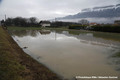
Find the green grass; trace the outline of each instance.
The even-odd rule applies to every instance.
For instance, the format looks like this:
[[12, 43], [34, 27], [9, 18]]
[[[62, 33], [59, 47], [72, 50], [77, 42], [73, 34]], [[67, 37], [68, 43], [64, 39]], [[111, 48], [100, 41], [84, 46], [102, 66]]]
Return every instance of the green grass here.
[[[42, 64], [41, 64], [35, 60], [30, 56], [25, 53], [24, 52], [16, 43], [8, 33], [8, 31], [4, 30], [1, 26], [0, 28], [0, 80], [60, 80], [57, 75], [50, 70]], [[20, 27], [15, 28], [19, 30], [20, 30]], [[12, 30], [12, 27], [11, 28]]]
[[8, 30], [39, 30], [43, 28], [37, 27], [20, 27], [12, 26], [8, 26]]
[[115, 57], [120, 57], [120, 51], [116, 53], [112, 56]]
[[[55, 28], [49, 27], [51, 28], [45, 27], [46, 28], [36, 27], [22, 27], [12, 26], [8, 26], [8, 30], [40, 30], [44, 29], [49, 30], [54, 30], [67, 31], [74, 31], [72, 32], [77, 31], [83, 31], [81, 30], [68, 29], [68, 27], [61, 27]], [[83, 32], [85, 32], [84, 30]], [[87, 32], [88, 32], [88, 31], [87, 30]], [[89, 30], [89, 32], [90, 32], [90, 31]]]
[[39, 30], [43, 29], [56, 30], [70, 30], [66, 27], [55, 28], [51, 28], [45, 27], [46, 28], [36, 27], [22, 27], [12, 26], [8, 26], [8, 30]]
[[23, 76], [19, 76], [22, 74], [23, 71], [24, 73], [25, 67], [18, 63], [16, 58], [14, 57], [13, 53], [13, 49], [10, 45], [9, 41], [7, 40], [8, 36], [7, 36], [4, 31], [0, 26], [0, 80], [25, 80], [21, 77]]

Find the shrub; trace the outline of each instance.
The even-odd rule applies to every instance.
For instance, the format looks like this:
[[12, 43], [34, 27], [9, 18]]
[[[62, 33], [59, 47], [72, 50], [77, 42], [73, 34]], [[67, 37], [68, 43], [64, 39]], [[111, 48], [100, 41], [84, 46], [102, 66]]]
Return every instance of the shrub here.
[[71, 25], [70, 24], [69, 29], [84, 29], [88, 26], [84, 25]]
[[110, 32], [115, 32], [120, 33], [120, 26], [116, 26], [104, 25], [105, 26], [95, 25], [97, 26], [92, 26], [92, 30], [95, 31]]

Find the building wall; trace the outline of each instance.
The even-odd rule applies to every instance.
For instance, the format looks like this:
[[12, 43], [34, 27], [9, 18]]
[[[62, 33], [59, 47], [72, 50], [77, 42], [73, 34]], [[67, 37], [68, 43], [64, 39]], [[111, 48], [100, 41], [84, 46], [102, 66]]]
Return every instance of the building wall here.
[[50, 26], [50, 24], [42, 24], [43, 27]]
[[119, 25], [120, 25], [120, 19], [119, 21], [115, 21], [114, 24]]

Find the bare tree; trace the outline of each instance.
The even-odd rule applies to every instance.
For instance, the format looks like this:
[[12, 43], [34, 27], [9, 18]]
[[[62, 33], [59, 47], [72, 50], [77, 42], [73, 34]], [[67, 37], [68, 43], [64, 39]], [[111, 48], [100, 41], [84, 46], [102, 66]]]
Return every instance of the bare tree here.
[[29, 19], [30, 23], [34, 24], [37, 23], [37, 18], [36, 17], [32, 17], [30, 18]]
[[80, 20], [77, 22], [83, 25], [88, 25], [89, 23], [89, 21], [85, 19], [81, 19], [83, 20]]

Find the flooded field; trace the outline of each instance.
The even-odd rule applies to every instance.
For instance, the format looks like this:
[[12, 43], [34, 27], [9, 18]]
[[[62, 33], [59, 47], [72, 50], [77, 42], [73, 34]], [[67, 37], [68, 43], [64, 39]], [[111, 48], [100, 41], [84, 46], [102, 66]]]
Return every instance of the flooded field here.
[[[24, 31], [12, 31], [11, 33], [12, 33], [12, 36], [16, 42], [23, 48], [24, 51], [27, 52], [27, 54], [31, 55], [35, 59], [41, 63], [47, 66], [47, 67], [59, 75], [60, 77], [62, 77], [63, 79], [74, 80], [76, 76], [117, 76], [119, 79], [110, 79], [110, 80], [119, 80], [120, 78], [119, 77], [120, 77], [120, 56], [118, 55], [118, 56], [116, 56], [117, 55], [117, 53], [120, 53], [120, 34], [116, 34], [116, 33], [102, 33], [102, 32], [86, 32], [86, 31], [55, 31], [54, 29], [53, 31], [48, 31], [48, 30], [45, 30], [45, 31], [40, 31], [40, 30], [24, 30]], [[99, 80], [99, 79], [91, 79], [91, 80]], [[80, 80], [87, 80], [87, 79], [80, 79]], [[100, 80], [104, 80], [104, 79], [100, 79]], [[105, 79], [105, 80], [109, 80], [109, 79]], [[90, 80], [89, 78], [88, 80]]]

